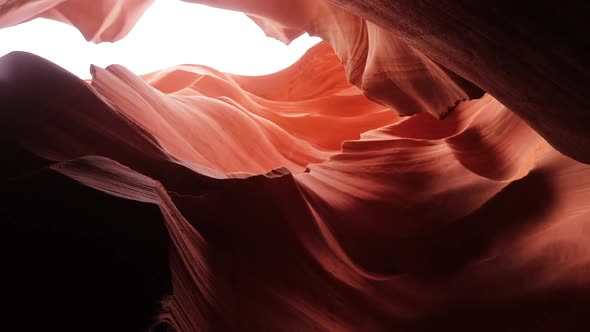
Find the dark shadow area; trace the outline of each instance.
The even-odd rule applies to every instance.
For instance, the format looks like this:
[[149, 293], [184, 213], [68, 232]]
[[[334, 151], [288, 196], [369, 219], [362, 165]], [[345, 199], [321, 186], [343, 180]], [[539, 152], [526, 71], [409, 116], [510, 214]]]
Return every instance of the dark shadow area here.
[[445, 312], [428, 319], [414, 322], [412, 331], [472, 331], [489, 332], [504, 331], [509, 332], [532, 331], [538, 332], [569, 331], [587, 331], [590, 326], [588, 319], [590, 315], [590, 287], [581, 287], [575, 288], [567, 288], [548, 290], [525, 296], [507, 298], [488, 303], [467, 303], [449, 308], [440, 308]]
[[171, 292], [168, 258], [168, 236], [158, 206], [121, 199], [89, 188], [50, 170], [40, 170], [17, 179], [0, 182], [0, 191], [3, 198], [0, 215], [2, 222], [0, 259], [2, 263], [3, 280], [0, 289], [4, 305], [1, 315], [3, 329], [11, 325], [17, 331], [144, 331], [153, 324], [160, 307], [160, 299]]
[[524, 178], [510, 184], [478, 210], [462, 219], [425, 235], [408, 243], [407, 253], [409, 261], [404, 263], [406, 272], [417, 273], [425, 278], [438, 278], [454, 272], [475, 260], [485, 257], [491, 244], [495, 241], [516, 237], [540, 226], [539, 221], [546, 212], [550, 210], [554, 199], [554, 189], [543, 174], [533, 172]]

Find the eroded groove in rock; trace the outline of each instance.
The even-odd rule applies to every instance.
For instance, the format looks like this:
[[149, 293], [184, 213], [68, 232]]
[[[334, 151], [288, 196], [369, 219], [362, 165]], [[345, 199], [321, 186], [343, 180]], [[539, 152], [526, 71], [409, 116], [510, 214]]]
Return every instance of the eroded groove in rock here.
[[560, 3], [546, 1], [534, 4], [503, 1], [425, 1], [329, 0], [391, 31], [398, 37], [459, 75], [466, 78], [494, 96], [522, 118], [560, 151], [584, 163], [590, 163], [590, 114], [590, 103], [585, 90], [590, 84], [589, 40], [583, 37], [590, 33], [590, 28], [582, 14], [590, 9], [588, 4], [572, 1]]

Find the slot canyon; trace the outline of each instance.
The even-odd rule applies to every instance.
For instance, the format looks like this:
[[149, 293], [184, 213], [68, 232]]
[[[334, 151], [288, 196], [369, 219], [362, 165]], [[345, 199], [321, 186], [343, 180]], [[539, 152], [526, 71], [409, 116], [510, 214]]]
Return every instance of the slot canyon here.
[[[244, 13], [269, 36], [287, 44], [305, 33], [323, 39], [291, 66], [272, 74], [253, 76], [231, 74], [199, 64], [185, 64], [140, 75], [120, 65], [90, 67], [91, 79], [82, 79], [37, 54], [15, 51], [0, 57], [1, 245], [3, 306], [0, 322], [7, 331], [151, 331], [155, 332], [246, 331], [590, 331], [590, 94], [590, 24], [586, 22], [590, 4], [581, 1], [351, 0], [195, 0], [190, 2]], [[89, 43], [116, 43], [128, 34], [154, 0], [0, 0], [0, 29], [42, 17], [75, 26]]]

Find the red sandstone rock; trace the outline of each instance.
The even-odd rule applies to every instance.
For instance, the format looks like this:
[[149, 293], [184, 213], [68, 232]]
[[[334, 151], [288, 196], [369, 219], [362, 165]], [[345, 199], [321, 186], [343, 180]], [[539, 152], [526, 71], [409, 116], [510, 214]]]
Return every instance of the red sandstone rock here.
[[[7, 208], [9, 230], [16, 234], [48, 234], [22, 224], [51, 224], [64, 239], [89, 237], [98, 244], [111, 243], [116, 250], [101, 254], [130, 257], [117, 277], [125, 281], [136, 261], [141, 266], [138, 281], [163, 268], [150, 268], [150, 259], [140, 245], [130, 245], [133, 233], [120, 236], [118, 229], [129, 222], [146, 219], [145, 229], [133, 222], [138, 234], [160, 244], [168, 240], [168, 274], [158, 277], [170, 283], [170, 290], [150, 284], [144, 290], [157, 300], [166, 294], [158, 320], [178, 331], [331, 331], [584, 330], [590, 302], [588, 265], [590, 261], [588, 241], [590, 167], [560, 154], [521, 119], [490, 95], [460, 103], [442, 121], [437, 119], [446, 105], [471, 96], [468, 85], [389, 32], [324, 2], [290, 2], [282, 8], [273, 1], [215, 1], [215, 5], [246, 11], [269, 32], [288, 41], [303, 29], [318, 33], [334, 45], [318, 44], [293, 66], [275, 74], [259, 77], [232, 76], [199, 65], [185, 65], [138, 77], [119, 65], [92, 69], [93, 79], [87, 83], [35, 55], [15, 52], [0, 59], [0, 147], [6, 152], [0, 173], [9, 202], [42, 204], [44, 194], [58, 210], [18, 212], [11, 203]], [[68, 200], [91, 207], [94, 201], [108, 218], [69, 221], [80, 213]], [[45, 12], [48, 8], [31, 10], [16, 6], [21, 21]], [[102, 24], [89, 35], [102, 36], [110, 24]], [[91, 324], [73, 308], [71, 319]], [[396, 69], [395, 65], [411, 64], [416, 71]], [[116, 322], [132, 319], [124, 315], [113, 318]], [[166, 231], [155, 228], [159, 217]], [[132, 330], [119, 324], [110, 330]], [[1, 19], [17, 20], [4, 11]], [[88, 282], [100, 284], [102, 279], [89, 277]], [[125, 292], [121, 300], [138, 297]], [[336, 30], [334, 22], [348, 22]], [[401, 119], [397, 114], [419, 114]], [[397, 99], [402, 90], [409, 99]], [[75, 292], [64, 286], [64, 295]], [[395, 83], [399, 90], [386, 88]]]
[[96, 1], [74, 0], [37, 0], [33, 1], [19, 0], [5, 0], [0, 5], [0, 27], [12, 26], [39, 17], [43, 17], [53, 19], [76, 26], [87, 40], [95, 42], [116, 41], [125, 36], [132, 28], [143, 12], [152, 4], [154, 0], [102, 0]]

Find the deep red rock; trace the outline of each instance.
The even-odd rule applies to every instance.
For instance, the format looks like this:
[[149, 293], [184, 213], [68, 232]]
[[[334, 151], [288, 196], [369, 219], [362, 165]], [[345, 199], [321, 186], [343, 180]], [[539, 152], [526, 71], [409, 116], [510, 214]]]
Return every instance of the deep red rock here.
[[[454, 13], [442, 5], [397, 1], [398, 6], [377, 7], [381, 2], [346, 2], [346, 10], [322, 1], [266, 1], [198, 1], [247, 12], [268, 33], [287, 41], [308, 30], [326, 39], [285, 71], [259, 77], [229, 75], [204, 66], [184, 65], [138, 77], [121, 66], [92, 67], [93, 80], [83, 81], [38, 56], [16, 51], [0, 59], [0, 146], [3, 156], [0, 171], [5, 226], [3, 256], [12, 283], [5, 285], [10, 319], [23, 330], [96, 331], [168, 330], [175, 331], [463, 331], [558, 331], [585, 330], [590, 306], [589, 282], [590, 167], [558, 152], [537, 131], [564, 152], [586, 162], [585, 135], [580, 134], [581, 121], [579, 96], [572, 99], [562, 118], [551, 122], [554, 103], [581, 90], [563, 90], [571, 76], [540, 70], [546, 59], [578, 59], [543, 50], [527, 69], [517, 69], [498, 52], [498, 63], [505, 63], [514, 81], [498, 68], [455, 62], [450, 48], [487, 60], [486, 45], [502, 37], [511, 42], [522, 37], [501, 35], [505, 27], [489, 28], [502, 3], [485, 15], [466, 3]], [[149, 2], [14, 1], [0, 8], [0, 25], [14, 24], [38, 16], [65, 17], [93, 41], [116, 40], [127, 32]], [[450, 17], [471, 19], [456, 24], [498, 32], [478, 41], [469, 52], [458, 36], [449, 33]], [[555, 96], [542, 96], [540, 77], [561, 87]], [[531, 27], [508, 16], [507, 27]], [[520, 93], [536, 103], [520, 102], [512, 97]], [[481, 90], [460, 75], [492, 94], [481, 95]]]

